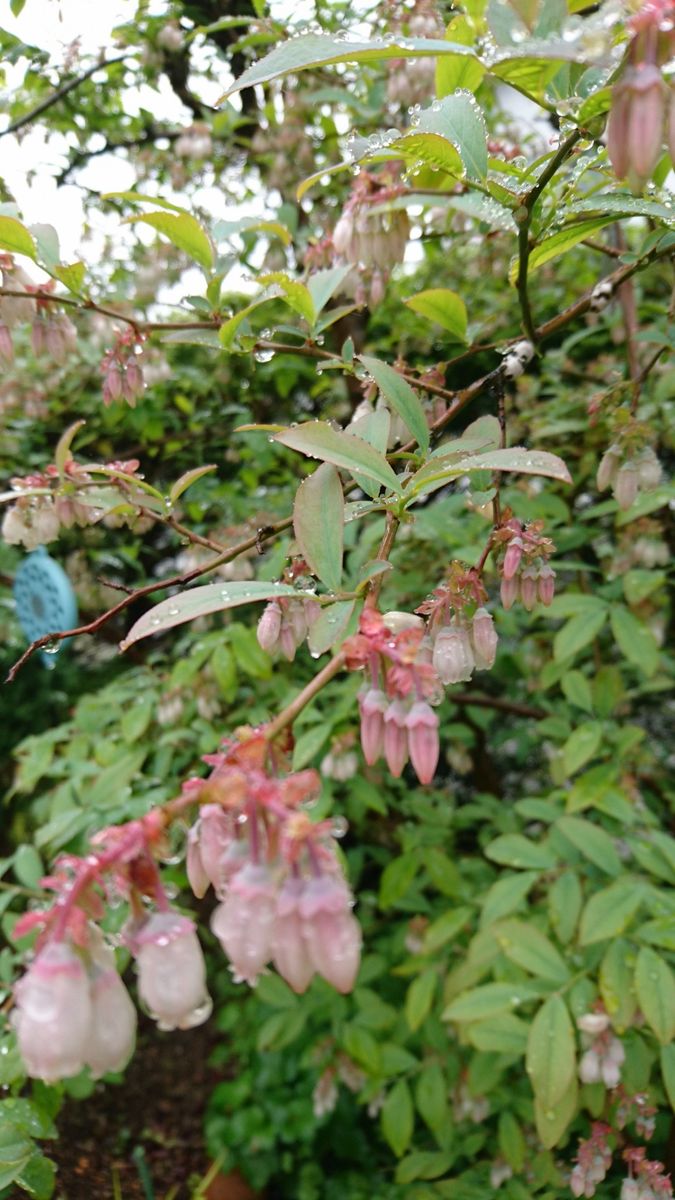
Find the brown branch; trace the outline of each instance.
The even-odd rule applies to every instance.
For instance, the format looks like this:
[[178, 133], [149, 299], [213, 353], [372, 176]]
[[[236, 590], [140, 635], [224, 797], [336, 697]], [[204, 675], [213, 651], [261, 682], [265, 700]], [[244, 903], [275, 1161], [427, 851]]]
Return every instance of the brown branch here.
[[543, 719], [550, 714], [540, 708], [517, 702], [508, 701], [502, 698], [483, 694], [467, 693], [455, 693], [449, 692], [447, 698], [451, 703], [455, 703], [460, 705], [487, 708], [538, 720]]
[[277, 716], [266, 726], [265, 736], [270, 741], [286, 728], [291, 725], [302, 710], [327, 683], [343, 668], [346, 658], [344, 651], [340, 650]]
[[0, 138], [16, 132], [33, 121], [79, 86], [95, 73], [100, 70], [104, 70], [113, 65], [125, 61], [128, 55], [122, 55], [117, 57], [99, 62], [90, 67], [80, 75], [52, 93], [33, 109], [11, 122], [4, 130], [0, 130]]

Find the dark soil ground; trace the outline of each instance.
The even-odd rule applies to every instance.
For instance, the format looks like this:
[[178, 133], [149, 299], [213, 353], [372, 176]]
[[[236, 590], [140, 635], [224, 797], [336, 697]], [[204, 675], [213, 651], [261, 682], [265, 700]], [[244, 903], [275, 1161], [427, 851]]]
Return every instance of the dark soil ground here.
[[[208, 1023], [196, 1029], [172, 1034], [160, 1034], [151, 1021], [142, 1020], [137, 1050], [121, 1085], [98, 1085], [95, 1093], [84, 1101], [68, 1100], [58, 1118], [59, 1140], [45, 1146], [45, 1152], [58, 1163], [56, 1198], [60, 1200], [190, 1200], [209, 1167], [203, 1143], [202, 1124], [207, 1099], [219, 1076], [208, 1064], [212, 1034]], [[245, 1200], [253, 1194], [220, 1177], [209, 1191], [209, 1200]]]

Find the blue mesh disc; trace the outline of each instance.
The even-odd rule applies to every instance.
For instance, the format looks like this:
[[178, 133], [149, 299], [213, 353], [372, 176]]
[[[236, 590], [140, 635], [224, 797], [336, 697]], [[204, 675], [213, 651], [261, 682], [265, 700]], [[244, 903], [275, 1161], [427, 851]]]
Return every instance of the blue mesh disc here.
[[[16, 572], [14, 587], [14, 594], [18, 619], [29, 643], [50, 632], [58, 632], [74, 627], [77, 620], [77, 608], [75, 594], [66, 574], [59, 564], [50, 557], [44, 547], [40, 547], [26, 557]], [[44, 664], [50, 668], [55, 666], [55, 655], [65, 642], [54, 642], [54, 647], [40, 652]]]

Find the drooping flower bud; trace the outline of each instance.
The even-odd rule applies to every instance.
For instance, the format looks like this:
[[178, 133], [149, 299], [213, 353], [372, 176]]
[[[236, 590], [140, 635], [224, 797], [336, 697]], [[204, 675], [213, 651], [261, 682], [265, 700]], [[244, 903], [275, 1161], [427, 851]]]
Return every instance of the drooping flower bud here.
[[85, 1051], [85, 1060], [93, 1076], [97, 1078], [109, 1072], [122, 1070], [130, 1059], [134, 1049], [137, 1020], [136, 1011], [128, 992], [114, 965], [114, 960], [111, 952], [111, 966], [96, 968], [91, 985], [92, 1019]]
[[471, 630], [471, 636], [474, 654], [476, 670], [487, 670], [491, 669], [495, 661], [498, 642], [498, 637], [491, 614], [485, 607], [481, 607], [476, 610], [473, 618]]
[[626, 461], [619, 469], [614, 482], [613, 493], [619, 508], [625, 511], [629, 509], [637, 498], [639, 487], [638, 471], [632, 461]]
[[11, 365], [14, 360], [14, 352], [12, 339], [10, 330], [3, 321], [0, 325], [0, 358], [6, 363]]
[[579, 1077], [583, 1083], [595, 1083], [601, 1081], [600, 1059], [595, 1050], [589, 1049], [582, 1057], [579, 1064]]
[[205, 963], [193, 921], [174, 912], [159, 912], [152, 915], [133, 937], [133, 951], [137, 961], [139, 995], [161, 1030], [184, 1029], [203, 1023], [211, 1012], [211, 1002], [206, 989]]
[[248, 863], [234, 876], [224, 902], [215, 909], [211, 919], [211, 927], [230, 960], [236, 981], [245, 980], [254, 986], [260, 973], [271, 959], [273, 950], [273, 931], [276, 913], [276, 901], [272, 879], [267, 868], [253, 863]]
[[200, 900], [205, 895], [210, 883], [209, 878], [204, 868], [201, 854], [199, 821], [188, 831], [186, 858], [186, 871], [189, 883], [195, 896]]
[[387, 698], [381, 690], [374, 688], [370, 688], [364, 692], [359, 693], [359, 701], [361, 720], [360, 731], [362, 748], [365, 760], [368, 765], [374, 765], [378, 760], [383, 752], [384, 740], [384, 715], [387, 708]]
[[306, 886], [300, 904], [300, 911], [304, 924], [304, 931], [311, 961], [316, 971], [340, 992], [347, 993], [353, 988], [360, 961], [361, 937], [360, 928], [351, 911], [352, 899], [343, 880], [323, 875], [311, 880]]
[[300, 912], [300, 903], [304, 893], [304, 886], [301, 880], [290, 878], [284, 884], [278, 896], [276, 917], [273, 934], [273, 962], [278, 972], [296, 993], [301, 994], [305, 992], [314, 975], [315, 970], [304, 933], [304, 925]]
[[522, 538], [515, 536], [510, 541], [505, 553], [502, 571], [502, 575], [505, 580], [510, 580], [518, 573], [523, 553], [524, 544]]
[[408, 759], [408, 733], [406, 724], [407, 710], [404, 704], [400, 700], [395, 700], [387, 707], [384, 717], [384, 753], [387, 765], [394, 778], [399, 778]]
[[645, 447], [635, 459], [635, 466], [637, 470], [640, 489], [648, 491], [652, 490], [660, 484], [662, 476], [662, 467], [657, 455], [651, 447]]
[[474, 657], [467, 630], [463, 626], [449, 625], [440, 630], [435, 640], [433, 654], [433, 667], [444, 685], [470, 680], [475, 664]]
[[538, 598], [540, 602], [546, 606], [550, 605], [554, 599], [556, 571], [546, 562], [539, 570], [538, 579]]
[[500, 595], [503, 606], [506, 610], [510, 609], [519, 597], [520, 593], [520, 581], [517, 575], [510, 579], [502, 579], [500, 589]]
[[434, 777], [440, 752], [439, 737], [439, 720], [437, 715], [427, 702], [417, 701], [411, 708], [405, 720], [408, 734], [408, 743], [411, 761], [420, 783], [425, 784], [431, 783]]
[[612, 104], [607, 130], [607, 148], [610, 161], [617, 176], [622, 179], [627, 178], [632, 185], [640, 190], [653, 172], [661, 152], [667, 91], [659, 68], [652, 62], [642, 62], [628, 68], [623, 78], [613, 89]]
[[600, 462], [597, 473], [596, 484], [598, 491], [603, 491], [612, 486], [616, 478], [622, 456], [622, 451], [620, 446], [616, 444], [611, 444], [605, 452]]
[[19, 1050], [29, 1075], [51, 1083], [77, 1074], [83, 1069], [92, 1020], [92, 1008], [88, 975], [80, 956], [66, 942], [49, 943], [37, 956], [15, 989], [16, 1006], [12, 1019], [17, 1035]]
[[282, 622], [282, 615], [280, 607], [276, 601], [271, 601], [264, 609], [257, 626], [257, 639], [259, 644], [264, 651], [271, 653], [277, 648]]
[[532, 566], [528, 566], [522, 571], [520, 579], [520, 595], [524, 608], [529, 612], [535, 607], [538, 595], [538, 572], [536, 568]]

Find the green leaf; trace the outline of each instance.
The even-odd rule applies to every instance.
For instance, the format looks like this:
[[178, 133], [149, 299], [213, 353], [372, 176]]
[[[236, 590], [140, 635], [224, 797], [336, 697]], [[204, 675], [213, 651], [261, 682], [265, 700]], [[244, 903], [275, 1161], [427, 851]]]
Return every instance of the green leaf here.
[[620, 1033], [629, 1028], [632, 1023], [636, 1009], [634, 978], [635, 953], [631, 945], [622, 938], [616, 938], [609, 946], [601, 962], [599, 970], [599, 990], [606, 1010], [612, 1021], [614, 1028]]
[[479, 986], [460, 995], [447, 1006], [442, 1014], [442, 1019], [461, 1023], [478, 1021], [512, 1011], [516, 1007], [540, 996], [540, 989], [528, 983], [516, 982], [512, 983], [491, 983]]
[[611, 875], [618, 875], [621, 871], [621, 862], [616, 851], [613, 839], [600, 827], [585, 819], [574, 816], [565, 816], [556, 821], [556, 826], [577, 850], [602, 870]]
[[22, 254], [35, 261], [37, 254], [34, 240], [27, 228], [14, 217], [6, 216], [0, 216], [0, 249], [15, 253]]
[[[368, 413], [354, 421], [347, 427], [346, 432], [364, 440], [384, 456], [386, 453], [391, 426], [391, 415], [387, 407], [382, 407]], [[380, 489], [380, 484], [357, 472], [352, 472], [354, 480], [361, 489], [369, 496], [374, 499], [378, 496]]]
[[77, 261], [71, 264], [55, 266], [53, 270], [54, 276], [67, 287], [70, 292], [77, 296], [81, 296], [86, 270], [85, 264], [81, 261]]
[[514, 911], [520, 906], [531, 889], [540, 877], [540, 871], [524, 871], [514, 875], [508, 875], [499, 879], [490, 887], [483, 902], [480, 922], [481, 928], [485, 928]]
[[590, 681], [578, 670], [567, 671], [561, 681], [561, 687], [565, 696], [570, 703], [588, 713], [593, 713], [593, 702]]
[[472, 911], [468, 906], [451, 909], [433, 921], [427, 928], [424, 935], [424, 953], [433, 953], [448, 942], [453, 940], [470, 919]]
[[646, 624], [633, 615], [624, 605], [614, 604], [611, 609], [610, 618], [613, 635], [624, 657], [647, 676], [652, 676], [658, 667], [659, 655], [659, 647], [653, 634]]
[[387, 41], [348, 41], [332, 35], [314, 33], [288, 39], [246, 70], [220, 99], [219, 103], [235, 92], [301, 70], [345, 62], [377, 62], [392, 58], [425, 57], [443, 55], [467, 55], [473, 57], [473, 51], [468, 47], [438, 39], [404, 38]]
[[348, 600], [326, 605], [311, 626], [308, 637], [308, 643], [311, 653], [317, 656], [322, 654], [344, 639], [346, 635], [353, 615], [356, 609], [356, 601]]
[[402, 490], [400, 481], [382, 453], [378, 452], [363, 439], [352, 434], [336, 430], [327, 422], [311, 421], [290, 428], [274, 435], [274, 440], [308, 457], [320, 459], [352, 472], [361, 473], [399, 494]]
[[[485, 73], [485, 68], [481, 63], [466, 56], [454, 56], [436, 59], [436, 95], [441, 98], [463, 89], [473, 92], [477, 89]], [[446, 36], [450, 41], [471, 47], [475, 44], [476, 31], [469, 19], [462, 14], [453, 17], [446, 29]]]
[[562, 662], [573, 659], [576, 655], [596, 637], [606, 622], [608, 613], [606, 608], [598, 610], [579, 613], [571, 618], [558, 632], [555, 636], [553, 646], [553, 654], [555, 661]]
[[3, 1122], [0, 1128], [0, 1188], [5, 1188], [15, 1181], [16, 1177], [24, 1169], [34, 1152], [34, 1145], [31, 1139], [25, 1135], [20, 1125], [16, 1125], [10, 1122]]
[[414, 1115], [413, 1104], [409, 1086], [405, 1080], [401, 1079], [394, 1086], [387, 1095], [381, 1114], [381, 1126], [384, 1137], [394, 1153], [398, 1157], [402, 1156], [410, 1143], [412, 1137], [414, 1124]]
[[203, 616], [252, 602], [272, 599], [276, 597], [292, 597], [301, 598], [306, 594], [288, 585], [259, 581], [235, 581], [230, 583], [206, 585], [186, 590], [156, 605], [137, 620], [119, 646], [123, 651], [136, 642], [152, 634], [162, 632]]
[[26, 843], [19, 846], [14, 856], [13, 871], [19, 883], [28, 888], [37, 888], [41, 880], [45, 874], [45, 870], [39, 854], [32, 844]]
[[379, 1047], [372, 1033], [361, 1025], [351, 1022], [345, 1026], [342, 1039], [345, 1051], [357, 1063], [362, 1066], [371, 1074], [377, 1074], [381, 1068], [381, 1057]]
[[169, 493], [169, 499], [173, 505], [185, 491], [201, 478], [217, 469], [215, 465], [211, 464], [197, 467], [189, 470], [182, 474], [174, 483], [171, 487]]
[[555, 1108], [545, 1107], [536, 1097], [534, 1109], [537, 1132], [544, 1147], [549, 1149], [558, 1144], [577, 1112], [578, 1096], [578, 1085], [576, 1075], [573, 1075], [566, 1091], [559, 1100]]
[[580, 882], [575, 872], [568, 870], [560, 874], [549, 889], [548, 900], [551, 924], [559, 941], [566, 944], [571, 940], [575, 932], [582, 906], [583, 900]]
[[53, 274], [60, 261], [60, 250], [58, 234], [56, 230], [51, 224], [39, 223], [31, 226], [29, 231], [35, 242], [38, 261], [42, 264], [49, 273]]
[[675, 1111], [675, 1044], [671, 1044], [666, 1046], [661, 1046], [660, 1057], [661, 1072], [665, 1087], [666, 1092], [672, 1109]]
[[541, 1006], [532, 1023], [528, 1040], [526, 1059], [526, 1068], [538, 1103], [544, 1111], [555, 1108], [566, 1092], [575, 1073], [576, 1063], [574, 1031], [569, 1013], [563, 999], [558, 995], [552, 995]]
[[418, 871], [419, 864], [417, 856], [411, 853], [407, 853], [396, 858], [389, 862], [383, 872], [380, 880], [379, 899], [379, 907], [385, 910], [393, 905], [407, 893], [414, 881]]
[[[568, 226], [545, 239], [531, 251], [528, 262], [528, 274], [558, 256], [563, 254], [583, 240], [592, 236], [607, 225], [613, 223], [616, 219], [612, 214], [600, 217], [578, 222]], [[511, 282], [515, 281], [519, 265], [515, 264], [511, 267], [510, 274]]]
[[433, 1133], [438, 1134], [447, 1126], [448, 1116], [448, 1087], [446, 1078], [439, 1063], [432, 1062], [424, 1066], [418, 1077], [415, 1087], [415, 1102], [417, 1109], [425, 1123]]
[[401, 1160], [397, 1167], [395, 1174], [395, 1182], [399, 1184], [406, 1184], [418, 1179], [431, 1180], [437, 1178], [444, 1174], [454, 1161], [455, 1155], [453, 1151], [414, 1151]]
[[527, 870], [538, 869], [548, 869], [554, 867], [556, 863], [556, 858], [549, 846], [545, 843], [537, 843], [520, 834], [506, 834], [498, 837], [488, 844], [484, 851], [487, 857], [496, 862], [506, 865]]
[[511, 1013], [504, 1013], [483, 1021], [479, 1021], [468, 1026], [466, 1032], [467, 1038], [476, 1049], [488, 1053], [506, 1054], [518, 1056], [525, 1053], [529, 1028], [528, 1024]]
[[320, 314], [329, 300], [339, 288], [353, 268], [349, 264], [347, 265], [318, 271], [311, 275], [307, 282], [307, 289], [310, 295], [316, 314]]
[[49, 1200], [53, 1193], [56, 1180], [56, 1167], [54, 1162], [44, 1156], [41, 1152], [36, 1151], [25, 1166], [16, 1177], [16, 1183], [35, 1200]]
[[488, 165], [487, 132], [482, 112], [472, 96], [459, 93], [435, 100], [431, 106], [421, 111], [416, 129], [423, 134], [428, 133], [440, 135], [448, 140], [460, 154], [467, 176], [473, 179], [482, 180], [486, 178]]
[[517, 965], [539, 978], [551, 980], [559, 984], [565, 983], [569, 977], [569, 971], [562, 957], [547, 937], [534, 926], [524, 921], [511, 919], [501, 922], [492, 928], [492, 932], [505, 956]]
[[671, 969], [661, 956], [649, 947], [642, 947], [639, 952], [635, 970], [635, 985], [638, 1003], [647, 1022], [662, 1044], [667, 1046], [675, 1037], [675, 981]]
[[567, 740], [562, 749], [563, 766], [567, 776], [571, 776], [596, 755], [602, 740], [602, 726], [597, 722], [588, 722], [575, 729]]
[[427, 1017], [430, 1011], [438, 979], [437, 971], [433, 968], [428, 968], [412, 981], [408, 988], [405, 1003], [405, 1014], [408, 1025], [412, 1032], [416, 1031]]
[[467, 315], [465, 303], [460, 296], [448, 289], [442, 288], [432, 288], [418, 293], [404, 301], [409, 308], [436, 323], [452, 335], [453, 339], [466, 344], [467, 338]]
[[621, 880], [593, 894], [587, 902], [582, 913], [579, 937], [580, 945], [588, 945], [622, 934], [642, 903], [642, 891], [634, 881]]
[[124, 220], [129, 223], [138, 222], [144, 223], [155, 229], [189, 257], [207, 271], [212, 269], [214, 262], [213, 248], [207, 234], [198, 221], [189, 213], [178, 214], [163, 212], [144, 214], [136, 214]]
[[411, 434], [423, 451], [429, 448], [430, 434], [422, 405], [416, 393], [407, 381], [393, 368], [386, 363], [369, 356], [361, 355], [360, 360], [374, 381], [388, 404], [402, 418]]
[[314, 325], [317, 315], [313, 298], [309, 290], [302, 282], [293, 279], [284, 272], [272, 272], [260, 276], [257, 282], [266, 287], [276, 287], [287, 302], [290, 308], [304, 318], [310, 326]]
[[332, 591], [336, 591], [341, 587], [344, 526], [344, 499], [339, 474], [335, 467], [323, 462], [315, 471], [302, 482], [295, 495], [293, 518], [295, 536], [302, 554], [314, 574]]
[[521, 1171], [525, 1162], [527, 1150], [525, 1139], [520, 1125], [511, 1111], [505, 1110], [500, 1113], [498, 1124], [498, 1142], [501, 1155], [515, 1173]]
[[230, 350], [234, 344], [238, 332], [240, 327], [247, 319], [249, 315], [263, 304], [267, 303], [272, 297], [263, 297], [257, 299], [236, 313], [220, 326], [218, 333], [218, 340], [225, 350]]

